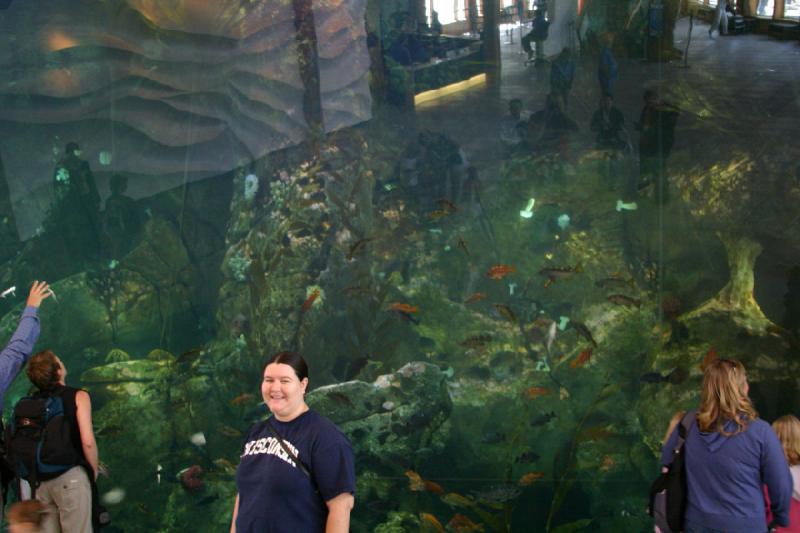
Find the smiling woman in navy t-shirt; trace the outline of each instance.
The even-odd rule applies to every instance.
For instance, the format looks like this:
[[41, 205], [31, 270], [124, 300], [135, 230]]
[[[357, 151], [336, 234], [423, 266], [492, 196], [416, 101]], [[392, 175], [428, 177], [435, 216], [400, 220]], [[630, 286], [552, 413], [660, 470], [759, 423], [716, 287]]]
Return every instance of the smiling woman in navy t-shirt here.
[[274, 416], [251, 427], [245, 442], [236, 476], [238, 494], [234, 506], [230, 533], [346, 533], [349, 529], [350, 513], [354, 504], [355, 482], [354, 459], [350, 443], [332, 422], [309, 408], [304, 399], [308, 383], [308, 367], [301, 355], [291, 352], [280, 352], [271, 358], [264, 367], [261, 388], [263, 400]]

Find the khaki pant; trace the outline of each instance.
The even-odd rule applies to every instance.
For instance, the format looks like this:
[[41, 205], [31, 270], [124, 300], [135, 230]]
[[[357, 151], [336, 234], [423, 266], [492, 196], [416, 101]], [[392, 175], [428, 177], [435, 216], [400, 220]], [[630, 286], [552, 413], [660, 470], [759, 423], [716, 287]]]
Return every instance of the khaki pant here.
[[89, 479], [84, 468], [80, 467], [74, 467], [53, 480], [42, 481], [36, 492], [36, 498], [46, 506], [47, 510], [42, 526], [42, 533], [92, 533], [91, 513], [92, 509], [92, 494]]

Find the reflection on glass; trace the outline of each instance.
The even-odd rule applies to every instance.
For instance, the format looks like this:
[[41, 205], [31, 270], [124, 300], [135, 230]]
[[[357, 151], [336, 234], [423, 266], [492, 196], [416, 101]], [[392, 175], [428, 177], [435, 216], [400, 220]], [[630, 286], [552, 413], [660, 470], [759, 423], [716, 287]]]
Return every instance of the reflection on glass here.
[[772, 17], [774, 13], [774, 8], [775, 0], [758, 0], [756, 12], [758, 16], [768, 17]]
[[[649, 482], [659, 473], [662, 439], [674, 412], [697, 408], [703, 374], [719, 359], [740, 360], [748, 370], [749, 394], [764, 421], [792, 411], [800, 395], [800, 163], [796, 43], [754, 33], [709, 40], [707, 19], [691, 18], [673, 1], [526, 2], [543, 10], [533, 43], [541, 60], [527, 63], [520, 39], [497, 30], [517, 21], [516, 2], [369, 0], [0, 1], [0, 344], [10, 339], [33, 280], [47, 279], [54, 292], [40, 307], [41, 347], [53, 346], [70, 370], [68, 383], [90, 390], [100, 459], [109, 467], [97, 485], [119, 531], [228, 532], [237, 490], [236, 477], [249, 426], [268, 415], [260, 386], [263, 359], [280, 350], [297, 350], [309, 361], [308, 406], [334, 421], [351, 442], [356, 456], [357, 491], [352, 532], [621, 532], [653, 530], [645, 509]], [[266, 437], [247, 451], [270, 456], [301, 484], [308, 481]], [[28, 391], [24, 376], [3, 395], [7, 412]], [[481, 5], [493, 5], [497, 29], [476, 17]], [[781, 11], [782, 3], [762, 2], [761, 16]], [[464, 36], [468, 17], [483, 32]], [[797, 16], [798, 4], [786, 1], [786, 16]], [[423, 24], [434, 8], [441, 24]]]

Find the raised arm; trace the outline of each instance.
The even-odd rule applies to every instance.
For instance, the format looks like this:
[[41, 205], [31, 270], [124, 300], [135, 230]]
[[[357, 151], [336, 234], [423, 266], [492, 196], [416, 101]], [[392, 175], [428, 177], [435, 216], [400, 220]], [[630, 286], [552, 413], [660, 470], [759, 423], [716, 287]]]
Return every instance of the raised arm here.
[[40, 328], [38, 316], [38, 308], [43, 300], [52, 295], [49, 285], [45, 282], [35, 281], [30, 290], [25, 307], [16, 330], [7, 345], [0, 353], [0, 409], [2, 409], [2, 398], [13, 380], [32, 353], [33, 347], [40, 333]]
[[79, 428], [82, 447], [85, 457], [92, 469], [95, 480], [98, 474], [98, 451], [93, 430], [91, 408], [91, 401], [88, 393], [82, 390], [77, 392], [75, 399], [77, 407], [77, 420]]

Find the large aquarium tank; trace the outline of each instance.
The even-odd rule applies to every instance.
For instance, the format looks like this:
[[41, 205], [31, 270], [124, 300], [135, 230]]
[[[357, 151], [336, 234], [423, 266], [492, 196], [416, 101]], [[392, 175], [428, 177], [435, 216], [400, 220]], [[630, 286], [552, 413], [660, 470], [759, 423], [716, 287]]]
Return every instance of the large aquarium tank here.
[[[667, 424], [675, 411], [697, 407], [703, 368], [716, 357], [740, 358], [748, 368], [752, 397], [762, 419], [798, 412], [800, 391], [800, 187], [798, 2], [737, 0], [719, 28], [711, 28], [716, 0], [535, 0], [2, 0], [0, 4], [0, 311], [4, 343], [14, 329], [33, 280], [48, 280], [55, 294], [40, 309], [42, 333], [36, 349], [53, 349], [69, 368], [68, 384], [90, 391], [100, 459], [107, 467], [98, 490], [113, 519], [108, 532], [228, 532], [236, 489], [234, 477], [246, 430], [267, 414], [259, 389], [263, 360], [280, 350], [300, 351], [310, 363], [309, 405], [335, 422], [354, 445], [358, 488], [350, 529], [356, 532], [652, 532], [645, 509]], [[23, 372], [5, 396], [5, 417], [31, 386]]]

